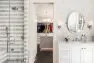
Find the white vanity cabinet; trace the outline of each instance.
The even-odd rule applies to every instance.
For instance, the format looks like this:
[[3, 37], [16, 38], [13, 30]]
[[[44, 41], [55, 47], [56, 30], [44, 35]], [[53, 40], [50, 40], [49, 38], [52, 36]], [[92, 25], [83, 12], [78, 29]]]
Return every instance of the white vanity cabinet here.
[[87, 43], [89, 44], [83, 43], [59, 43], [59, 63], [94, 63], [94, 58], [93, 60], [94, 54], [93, 55], [94, 52], [94, 44], [92, 43]]

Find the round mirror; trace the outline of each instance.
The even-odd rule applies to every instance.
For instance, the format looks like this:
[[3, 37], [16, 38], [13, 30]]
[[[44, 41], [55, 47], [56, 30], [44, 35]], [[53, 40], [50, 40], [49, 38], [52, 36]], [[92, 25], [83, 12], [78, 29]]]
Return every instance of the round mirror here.
[[69, 14], [67, 20], [67, 26], [69, 31], [73, 33], [76, 33], [81, 31], [82, 30], [83, 30], [84, 25], [85, 21], [83, 15], [78, 12], [73, 12]]

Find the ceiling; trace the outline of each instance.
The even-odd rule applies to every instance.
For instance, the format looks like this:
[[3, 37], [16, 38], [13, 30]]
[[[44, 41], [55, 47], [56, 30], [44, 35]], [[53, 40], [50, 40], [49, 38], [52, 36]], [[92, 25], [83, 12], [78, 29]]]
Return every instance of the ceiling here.
[[36, 12], [37, 18], [38, 20], [47, 19], [53, 19], [53, 7], [54, 9], [53, 4], [36, 4]]

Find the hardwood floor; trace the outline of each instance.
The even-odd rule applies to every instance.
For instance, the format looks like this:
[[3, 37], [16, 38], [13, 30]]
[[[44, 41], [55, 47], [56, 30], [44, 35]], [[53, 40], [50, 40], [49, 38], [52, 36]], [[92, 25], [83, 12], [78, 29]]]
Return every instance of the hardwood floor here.
[[37, 50], [38, 50], [35, 63], [53, 63], [53, 52], [51, 51], [40, 51], [39, 44]]

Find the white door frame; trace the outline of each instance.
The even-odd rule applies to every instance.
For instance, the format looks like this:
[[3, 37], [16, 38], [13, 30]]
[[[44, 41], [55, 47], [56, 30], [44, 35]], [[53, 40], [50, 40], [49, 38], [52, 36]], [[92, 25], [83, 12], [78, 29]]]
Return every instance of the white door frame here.
[[[37, 26], [36, 28], [37, 24], [37, 20], [36, 22], [35, 18], [36, 17], [35, 14], [34, 10], [35, 12], [34, 7], [34, 3], [54, 3], [54, 0], [27, 0], [29, 1], [26, 0], [28, 4], [26, 5], [28, 10], [28, 16], [27, 14], [28, 18], [28, 45], [29, 55], [28, 59], [29, 57], [29, 62], [27, 63], [34, 63], [37, 52]], [[53, 54], [54, 54], [54, 53], [53, 52]], [[54, 57], [53, 58], [54, 60]], [[53, 63], [54, 63], [54, 62], [53, 61]]]

